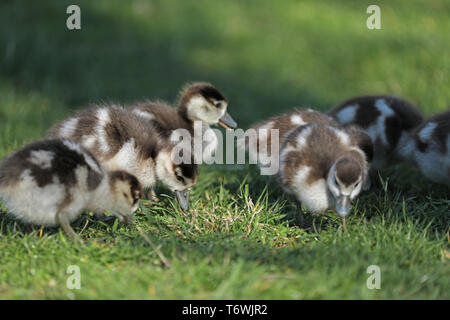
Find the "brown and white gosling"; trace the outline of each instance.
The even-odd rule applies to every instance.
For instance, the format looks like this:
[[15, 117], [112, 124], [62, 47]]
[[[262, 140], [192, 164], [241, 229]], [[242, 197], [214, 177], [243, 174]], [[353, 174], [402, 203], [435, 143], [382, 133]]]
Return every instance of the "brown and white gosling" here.
[[[283, 144], [284, 139], [292, 130], [304, 125], [311, 124], [331, 125], [336, 127], [340, 125], [331, 117], [318, 111], [309, 108], [307, 109], [297, 109], [268, 119], [260, 122], [251, 127], [257, 132], [257, 138], [253, 143], [255, 145], [248, 145], [253, 142], [250, 140], [246, 141], [246, 149], [249, 151], [250, 155], [256, 159], [259, 152], [266, 152], [270, 158], [272, 151], [271, 149], [272, 145], [270, 130], [275, 129], [279, 131], [279, 146]], [[371, 138], [362, 129], [357, 126], [348, 126], [347, 131], [358, 144], [359, 148], [366, 153], [367, 160], [370, 162], [373, 156], [373, 148]], [[241, 147], [243, 144], [242, 139], [239, 143]]]
[[344, 232], [345, 228], [345, 217], [349, 214], [351, 203], [360, 193], [367, 178], [369, 166], [365, 153], [359, 148], [357, 139], [344, 129], [322, 124], [307, 124], [299, 127], [291, 131], [284, 140], [280, 153], [280, 169], [278, 175], [278, 179], [283, 189], [295, 198], [301, 226], [305, 224], [301, 207], [302, 203], [310, 213], [321, 213], [333, 208], [342, 219]]
[[408, 139], [408, 134], [423, 121], [423, 116], [419, 110], [412, 104], [404, 99], [392, 96], [383, 96], [363, 96], [357, 97], [347, 100], [332, 108], [328, 113], [331, 116], [342, 125], [357, 125], [366, 131], [373, 141], [374, 149], [373, 160], [371, 166], [371, 175], [377, 175], [377, 171], [394, 164], [401, 160], [399, 149], [405, 144]]
[[253, 148], [247, 145], [246, 148], [250, 150], [255, 150], [259, 153], [262, 148], [268, 147], [266, 151], [271, 155], [271, 135], [269, 133], [271, 129], [275, 129], [279, 131], [280, 144], [288, 132], [300, 126], [312, 123], [331, 125], [337, 125], [337, 122], [331, 117], [313, 109], [309, 108], [310, 109], [297, 109], [280, 115], [274, 116], [266, 120], [259, 122], [251, 127], [253, 129], [257, 132], [257, 136], [256, 145], [252, 146]]
[[179, 95], [177, 110], [164, 102], [156, 101], [147, 101], [139, 102], [129, 106], [129, 108], [133, 113], [150, 122], [156, 127], [162, 136], [176, 141], [177, 137], [173, 133], [178, 129], [184, 129], [188, 130], [192, 138], [194, 133], [194, 121], [200, 121], [202, 138], [202, 150], [201, 154], [194, 154], [199, 159], [210, 160], [216, 151], [218, 144], [218, 140], [214, 132], [209, 126], [218, 124], [227, 129], [231, 129], [237, 127], [236, 123], [227, 111], [228, 103], [226, 98], [219, 90], [209, 83], [197, 82], [185, 86]]
[[401, 146], [400, 151], [401, 156], [405, 161], [409, 161], [416, 165], [421, 170], [422, 174], [434, 182], [450, 186], [450, 110], [431, 117], [425, 121], [410, 134], [408, 141]]
[[54, 126], [49, 132], [49, 137], [67, 138], [79, 143], [93, 154], [103, 166], [109, 170], [126, 170], [135, 175], [147, 189], [153, 187], [157, 181], [160, 181], [176, 194], [177, 199], [182, 209], [187, 211], [189, 203], [189, 190], [196, 182], [198, 173], [197, 166], [192, 159], [189, 163], [176, 163], [172, 157], [174, 145], [162, 137], [156, 128], [150, 123], [126, 109], [117, 105], [102, 105], [83, 110]]
[[69, 236], [79, 239], [69, 224], [85, 210], [91, 210], [97, 212], [109, 211], [118, 217], [121, 222], [131, 223], [133, 213], [137, 210], [142, 193], [142, 187], [136, 177], [124, 171], [107, 171], [100, 165], [92, 154], [75, 142], [67, 140], [54, 139], [36, 142], [28, 145], [4, 159], [0, 166], [0, 197], [12, 215], [25, 222], [36, 225], [49, 226], [60, 225]]

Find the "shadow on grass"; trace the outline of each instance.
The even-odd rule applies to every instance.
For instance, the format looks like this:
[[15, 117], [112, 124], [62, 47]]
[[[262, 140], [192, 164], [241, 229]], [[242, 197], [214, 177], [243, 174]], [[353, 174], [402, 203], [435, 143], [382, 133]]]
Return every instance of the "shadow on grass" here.
[[[4, 212], [0, 212], [0, 235], [4, 236], [15, 235], [20, 237], [34, 234], [39, 237], [47, 235], [54, 235], [59, 233], [59, 231], [64, 232], [59, 226], [48, 227], [33, 225], [17, 220], [10, 214]], [[107, 230], [112, 228], [115, 222], [116, 218], [111, 216], [111, 218], [106, 221], [101, 221], [95, 217], [85, 213], [71, 223], [71, 227], [78, 233], [88, 230], [98, 230], [102, 229]]]
[[[118, 100], [124, 102], [147, 97], [155, 97], [172, 100], [182, 84], [188, 81], [202, 80], [210, 81], [223, 90], [230, 100], [230, 112], [243, 127], [273, 113], [275, 107], [280, 113], [285, 108], [303, 103], [322, 106], [325, 102], [322, 96], [285, 81], [276, 70], [270, 70], [262, 66], [251, 75], [245, 75], [237, 64], [230, 70], [217, 71], [220, 67], [199, 64], [190, 60], [194, 49], [211, 48], [220, 48], [224, 38], [219, 24], [206, 11], [189, 12], [195, 21], [184, 22], [179, 25], [171, 25], [172, 21], [166, 23], [153, 13], [136, 19], [131, 13], [130, 5], [125, 5], [125, 12], [121, 12], [121, 5], [107, 3], [108, 10], [102, 10], [102, 6], [88, 1], [79, 1], [82, 11], [82, 31], [68, 31], [65, 25], [67, 1], [48, 1], [34, 2], [19, 0], [15, 1], [3, 1], [0, 5], [0, 47], [5, 54], [0, 61], [0, 81], [12, 85], [20, 91], [36, 91], [57, 101], [62, 101], [71, 108], [106, 99]], [[434, 205], [432, 199], [448, 199], [448, 192], [444, 189], [439, 191], [433, 186], [430, 192], [424, 192], [420, 183], [415, 199], [428, 205], [425, 209], [432, 213], [438, 211], [438, 230], [443, 233], [448, 226], [441, 211], [445, 203]], [[254, 171], [249, 179], [249, 193], [256, 200], [267, 185], [270, 205], [284, 199], [281, 190], [271, 177], [260, 178]], [[225, 178], [223, 185], [230, 193], [238, 194], [245, 174], [233, 174], [232, 180]], [[409, 198], [411, 189], [406, 185], [394, 184], [394, 195], [400, 192]], [[303, 34], [308, 44], [317, 43], [319, 30], [310, 34]], [[292, 221], [295, 215], [295, 207], [288, 206], [285, 219]], [[417, 215], [425, 223], [434, 218], [432, 214]], [[211, 181], [213, 187], [219, 185], [219, 176], [225, 172], [218, 169], [216, 179]], [[331, 60], [335, 57], [323, 52], [317, 59]], [[229, 46], [227, 50], [240, 51], [240, 46]], [[196, 189], [201, 192], [206, 189], [200, 185]], [[0, 108], [0, 119], [4, 118]], [[370, 52], [370, 46], [363, 50]], [[402, 51], [407, 49], [406, 42]]]
[[[82, 30], [70, 32], [65, 25], [67, 1], [52, 1], [32, 2], [19, 0], [2, 2], [0, 6], [0, 43], [5, 56], [0, 62], [0, 81], [9, 83], [19, 90], [26, 91], [32, 90], [66, 103], [72, 108], [108, 99], [126, 102], [148, 97], [173, 100], [182, 85], [189, 81], [210, 81], [223, 90], [230, 100], [230, 112], [243, 126], [260, 119], [254, 119], [254, 110], [258, 110], [260, 116], [268, 115], [273, 106], [291, 106], [303, 101], [310, 103], [319, 103], [320, 99], [309, 92], [299, 90], [287, 85], [266, 70], [262, 70], [251, 77], [252, 81], [245, 81], [238, 69], [219, 73], [213, 68], [200, 67], [190, 61], [191, 48], [218, 47], [222, 41], [219, 28], [206, 12], [195, 12], [196, 21], [188, 29], [178, 26], [174, 30], [169, 26], [148, 23], [143, 19], [133, 20], [114, 5], [103, 11], [89, 1], [79, 1], [82, 8]], [[267, 86], [270, 78], [270, 91]], [[149, 20], [154, 16], [149, 13]]]

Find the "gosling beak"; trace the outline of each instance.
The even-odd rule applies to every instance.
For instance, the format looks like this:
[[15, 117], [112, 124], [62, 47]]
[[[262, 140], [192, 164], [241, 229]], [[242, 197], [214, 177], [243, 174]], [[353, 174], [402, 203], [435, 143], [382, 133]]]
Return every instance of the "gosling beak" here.
[[187, 190], [179, 191], [175, 191], [176, 198], [182, 210], [184, 211], [188, 210], [189, 206], [189, 190], [185, 189]]
[[350, 210], [350, 197], [348, 196], [340, 196], [337, 200], [336, 207], [336, 211], [341, 218], [344, 218], [349, 214]]
[[342, 219], [342, 232], [345, 233], [347, 232], [346, 221], [345, 217], [340, 218]]
[[237, 124], [231, 116], [226, 112], [219, 120], [219, 125], [220, 125], [226, 129], [228, 129], [230, 130], [237, 127]]

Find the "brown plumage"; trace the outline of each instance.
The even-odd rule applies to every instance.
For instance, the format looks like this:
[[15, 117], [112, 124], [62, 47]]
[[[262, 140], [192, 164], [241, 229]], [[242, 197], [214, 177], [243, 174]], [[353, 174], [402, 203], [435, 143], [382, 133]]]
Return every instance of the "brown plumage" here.
[[[158, 130], [139, 117], [127, 111], [120, 105], [108, 105], [92, 106], [76, 113], [65, 121], [61, 121], [49, 130], [48, 137], [52, 138], [62, 136], [70, 139], [76, 142], [84, 144], [99, 160], [104, 161], [109, 159], [119, 152], [125, 142], [133, 139], [138, 147], [140, 157], [144, 160], [152, 158], [164, 147], [166, 143], [162, 138]], [[108, 149], [103, 148], [102, 143], [98, 138], [92, 145], [86, 146], [88, 138], [98, 136], [97, 128], [100, 122], [99, 113], [101, 109], [107, 109], [109, 120], [104, 126], [105, 138], [104, 142], [108, 145]], [[76, 126], [68, 130], [72, 134], [68, 135], [63, 131], [69, 119], [77, 119]]]
[[108, 170], [125, 169], [136, 175], [146, 188], [150, 188], [159, 180], [175, 192], [186, 190], [196, 183], [197, 177], [197, 165], [191, 160], [187, 163], [176, 164], [171, 157], [171, 153], [175, 145], [162, 135], [159, 129], [143, 118], [117, 105], [100, 105], [81, 111], [56, 125], [49, 132], [49, 137], [57, 137], [68, 138], [81, 144], [91, 152]]
[[[147, 100], [129, 105], [128, 108], [131, 112], [151, 124], [159, 133], [163, 137], [172, 141], [177, 141], [179, 133], [185, 134], [180, 129], [186, 130], [190, 136], [191, 142], [195, 144], [194, 137], [202, 137], [207, 139], [202, 140], [202, 152], [197, 151], [194, 155], [196, 158], [196, 163], [201, 163], [205, 160], [211, 160], [218, 146], [218, 140], [210, 125], [218, 124], [228, 129], [233, 128], [237, 125], [227, 112], [228, 103], [224, 95], [216, 88], [210, 84], [201, 82], [189, 84], [184, 87], [180, 94], [178, 101], [177, 109], [173, 108], [165, 102]], [[195, 127], [202, 131], [194, 134]]]
[[113, 190], [117, 181], [121, 181], [129, 185], [130, 189], [130, 194], [127, 196], [134, 205], [142, 198], [143, 194], [143, 188], [140, 182], [135, 176], [130, 174], [125, 171], [117, 171], [113, 171], [109, 173], [110, 179], [110, 186], [111, 190]]
[[216, 88], [212, 84], [204, 82], [195, 82], [197, 83], [186, 84], [181, 91], [179, 95], [178, 102], [178, 113], [185, 121], [192, 122], [192, 119], [189, 119], [187, 107], [192, 97], [199, 96], [205, 97], [203, 98], [213, 105], [214, 105], [215, 101], [221, 101], [227, 103], [226, 97]]
[[349, 126], [341, 127], [350, 137], [355, 145], [356, 145], [364, 152], [366, 156], [366, 160], [370, 163], [372, 163], [374, 155], [374, 146], [371, 137], [367, 133], [367, 132], [357, 125], [347, 125]]
[[192, 122], [184, 116], [181, 116], [180, 110], [175, 109], [165, 102], [145, 100], [145, 101], [138, 102], [130, 106], [129, 109], [137, 115], [141, 114], [142, 115], [148, 114], [152, 116], [151, 118], [146, 118], [142, 116], [143, 120], [150, 122], [160, 135], [168, 139], [173, 131], [180, 128], [188, 130], [192, 135], [193, 131]]
[[[294, 172], [301, 166], [306, 166], [311, 168], [307, 180], [310, 185], [320, 179], [325, 179], [327, 176], [331, 167], [337, 159], [347, 156], [357, 162], [360, 167], [367, 167], [368, 162], [364, 152], [358, 146], [358, 141], [353, 139], [344, 129], [340, 129], [336, 127], [319, 124], [311, 124], [298, 127], [290, 132], [283, 142], [281, 149], [281, 153], [293, 149], [286, 154], [290, 157], [281, 159], [281, 170], [288, 170], [281, 173], [288, 186], [293, 182]], [[310, 131], [304, 145], [299, 150], [297, 138], [306, 131]], [[349, 138], [344, 142], [339, 133], [344, 133]], [[344, 168], [347, 162], [343, 162], [342, 167]], [[347, 178], [343, 179], [348, 182]]]
[[[301, 125], [312, 123], [323, 124], [331, 124], [333, 125], [337, 124], [333, 119], [326, 115], [318, 111], [310, 109], [297, 109], [280, 115], [274, 116], [266, 120], [261, 121], [256, 124], [251, 126], [252, 129], [258, 130], [262, 128], [274, 129], [278, 129], [280, 138], [284, 137], [289, 131], [296, 128]], [[268, 145], [270, 145], [270, 137], [269, 135], [267, 142]]]
[[[80, 166], [85, 166], [87, 169], [87, 185], [89, 190], [94, 190], [100, 183], [103, 177], [102, 172], [94, 169], [100, 168], [100, 165], [92, 154], [85, 150], [81, 152], [67, 147], [62, 140], [56, 139], [34, 142], [24, 147], [3, 160], [0, 170], [0, 185], [5, 187], [12, 186], [20, 181], [18, 179], [24, 170], [29, 170], [29, 174], [35, 181], [38, 187], [44, 187], [53, 183], [55, 179], [68, 188], [70, 188], [78, 183], [75, 173], [75, 169]], [[51, 159], [47, 165], [43, 165], [39, 162], [35, 163], [30, 161], [32, 153], [38, 151], [51, 152]], [[87, 161], [91, 161], [92, 165], [89, 165]]]
[[[258, 152], [266, 151], [270, 157], [272, 143], [270, 134], [262, 135], [262, 129], [270, 130], [275, 129], [279, 129], [279, 142], [281, 146], [285, 137], [293, 130], [303, 125], [310, 124], [330, 125], [336, 127], [341, 127], [334, 119], [327, 115], [315, 110], [309, 109], [302, 110], [298, 109], [276, 116], [260, 122], [252, 126], [259, 134], [256, 140], [256, 146], [252, 149]], [[371, 138], [363, 129], [356, 125], [352, 125], [345, 129], [346, 133], [350, 136], [354, 144], [358, 146], [366, 155], [367, 161], [371, 162], [373, 157], [373, 146]], [[251, 154], [252, 150], [250, 147], [251, 139], [246, 137], [245, 147]]]
[[364, 160], [360, 156], [349, 154], [344, 154], [340, 160], [336, 162], [335, 171], [336, 169], [336, 176], [346, 187], [357, 181], [362, 175], [362, 164]]
[[430, 117], [419, 126], [405, 139], [406, 143], [400, 148], [400, 153], [404, 160], [410, 162], [418, 167], [424, 176], [435, 182], [450, 186], [450, 110]]
[[415, 105], [399, 97], [386, 95], [369, 95], [365, 96], [361, 96], [352, 98], [340, 103], [329, 111], [328, 114], [335, 117], [338, 112], [347, 106], [354, 105], [359, 105], [360, 108], [357, 110], [355, 120], [352, 122], [359, 125], [365, 129], [376, 121], [377, 117], [381, 115], [381, 112], [375, 106], [375, 102], [380, 99], [384, 99], [386, 103], [395, 113], [395, 119], [403, 130], [410, 130], [414, 128], [423, 121], [423, 115]]
[[[270, 157], [272, 153], [271, 149], [272, 143], [272, 136], [269, 131], [273, 129], [278, 131], [279, 144], [281, 145], [287, 133], [300, 126], [311, 123], [336, 125], [337, 123], [330, 117], [317, 111], [310, 109], [300, 110], [302, 109], [295, 109], [295, 110], [279, 115], [270, 118], [266, 120], [261, 121], [256, 124], [251, 126], [257, 133], [256, 141], [252, 141], [250, 137], [246, 137], [245, 147], [250, 153], [254, 150], [257, 154], [262, 151], [267, 153]], [[256, 157], [256, 154], [251, 154], [252, 156]]]
[[367, 178], [368, 164], [366, 155], [360, 148], [358, 139], [354, 139], [355, 132], [348, 132], [344, 129], [334, 126], [314, 123], [300, 126], [290, 131], [285, 138], [280, 151], [280, 168], [278, 179], [284, 190], [295, 198], [299, 212], [300, 220], [304, 222], [301, 207], [301, 203], [311, 212], [323, 212], [329, 209], [335, 209], [343, 219], [349, 213], [351, 200], [359, 194]]
[[226, 108], [227, 100], [221, 92], [211, 84], [203, 82], [198, 82], [196, 83], [188, 84], [184, 86], [179, 95], [178, 101], [176, 109], [165, 102], [161, 101], [155, 101], [147, 100], [135, 103], [128, 106], [129, 109], [137, 114], [140, 112], [148, 113], [152, 117], [146, 119], [153, 123], [163, 136], [169, 137], [173, 130], [180, 129], [178, 128], [186, 129], [193, 133], [193, 122], [195, 119], [190, 118], [188, 112], [189, 104], [192, 98], [199, 96], [203, 97], [205, 101], [213, 105], [217, 100], [223, 103]]
[[90, 152], [74, 141], [66, 139], [53, 139], [35, 142], [26, 146], [4, 159], [0, 165], [0, 196], [10, 213], [19, 219], [32, 224], [50, 226], [59, 224], [69, 236], [79, 239], [77, 235], [70, 226], [70, 222], [77, 218], [85, 210], [90, 210], [98, 212], [109, 211], [118, 217], [122, 222], [129, 223], [138, 207], [138, 202], [142, 194], [142, 186], [136, 177], [122, 170], [106, 171]]
[[328, 114], [337, 120], [341, 125], [358, 125], [367, 132], [373, 141], [374, 147], [373, 169], [378, 170], [397, 162], [400, 157], [398, 148], [404, 144], [408, 133], [416, 127], [423, 121], [423, 117], [421, 113], [414, 105], [403, 99], [397, 97], [379, 95], [381, 96], [363, 96], [350, 99], [339, 104], [331, 109]]
[[[412, 135], [414, 138], [417, 148], [422, 152], [426, 152], [432, 142], [434, 144], [438, 147], [442, 154], [445, 154], [448, 150], [447, 140], [450, 130], [450, 110], [435, 115], [422, 122], [423, 123], [413, 130]], [[420, 138], [420, 132], [431, 123], [435, 123], [436, 125], [429, 138], [427, 142]]]

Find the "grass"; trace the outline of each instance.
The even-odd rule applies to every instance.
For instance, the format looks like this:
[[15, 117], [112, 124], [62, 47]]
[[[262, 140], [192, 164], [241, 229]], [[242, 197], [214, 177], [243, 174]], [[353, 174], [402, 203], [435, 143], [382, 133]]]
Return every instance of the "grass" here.
[[[312, 106], [322, 111], [348, 97], [368, 93], [396, 94], [414, 102], [427, 115], [448, 109], [450, 80], [448, 76], [450, 64], [450, 4], [446, 1], [378, 1], [382, 14], [382, 30], [370, 31], [365, 26], [367, 3], [359, 1], [277, 1], [225, 1], [78, 1], [82, 11], [82, 31], [68, 31], [65, 27], [65, 10], [70, 1], [48, 0], [37, 2], [8, 0], [0, 3], [0, 158], [29, 142], [44, 136], [47, 129], [75, 109], [92, 102], [111, 100], [125, 103], [146, 97], [173, 100], [183, 82], [198, 80], [211, 81], [225, 92], [230, 102], [229, 111], [242, 127], [295, 106]], [[74, 223], [75, 229], [90, 245], [76, 248], [58, 229], [32, 230], [3, 213], [0, 218], [0, 299], [91, 299], [96, 298], [135, 299], [335, 299], [449, 299], [449, 213], [450, 201], [448, 189], [428, 182], [412, 167], [404, 165], [383, 171], [384, 189], [364, 194], [358, 200], [348, 221], [348, 234], [341, 233], [339, 219], [332, 214], [306, 218], [316, 226], [314, 233], [302, 230], [294, 225], [295, 206], [287, 201], [273, 179], [260, 176], [254, 166], [201, 166], [199, 182], [192, 195], [190, 212], [181, 213], [172, 196], [162, 189], [160, 203], [143, 202], [136, 216], [136, 226], [127, 227], [116, 222], [102, 223], [87, 213]], [[366, 287], [367, 269], [371, 264], [381, 267], [381, 290], [370, 290]], [[78, 264], [81, 271], [81, 290], [67, 290], [67, 267]], [[157, 251], [139, 234], [138, 226], [157, 247]], [[163, 266], [159, 252], [170, 262], [170, 268]]]

